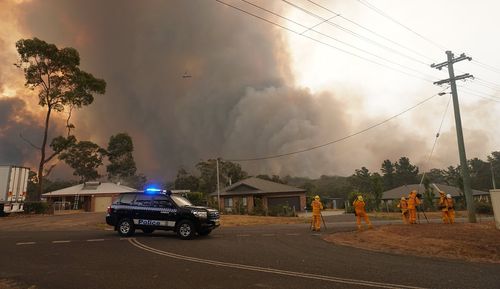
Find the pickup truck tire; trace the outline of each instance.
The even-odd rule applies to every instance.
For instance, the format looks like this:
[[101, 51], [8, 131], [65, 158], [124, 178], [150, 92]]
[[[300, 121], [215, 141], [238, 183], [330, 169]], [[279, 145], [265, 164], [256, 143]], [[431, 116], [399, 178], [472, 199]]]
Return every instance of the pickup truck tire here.
[[119, 221], [117, 228], [118, 232], [120, 236], [128, 237], [133, 235], [135, 231], [135, 228], [133, 222], [129, 219], [123, 219]]
[[196, 231], [193, 222], [189, 220], [181, 220], [177, 225], [177, 235], [182, 239], [192, 239], [194, 236]]

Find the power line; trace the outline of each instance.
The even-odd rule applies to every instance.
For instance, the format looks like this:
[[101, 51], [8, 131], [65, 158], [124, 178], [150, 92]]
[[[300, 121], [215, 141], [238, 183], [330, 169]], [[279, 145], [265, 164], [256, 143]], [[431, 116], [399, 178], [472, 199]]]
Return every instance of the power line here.
[[496, 97], [492, 95], [488, 95], [482, 92], [460, 85], [457, 86], [461, 88], [467, 93], [484, 99], [491, 101], [500, 103], [500, 98]]
[[[403, 53], [369, 38], [349, 29], [344, 27], [308, 10], [286, 0], [281, 0], [284, 2], [293, 7], [302, 11], [307, 14], [323, 21], [322, 23], [325, 23], [361, 39], [365, 41], [373, 44], [387, 50], [400, 55], [418, 63], [428, 66], [428, 63], [425, 62]], [[341, 15], [334, 12], [330, 10], [327, 10], [332, 13], [337, 17], [341, 17]], [[310, 2], [316, 5], [320, 5], [311, 1]], [[322, 8], [325, 9], [327, 8]]]
[[309, 2], [327, 11], [336, 15], [338, 15], [338, 17], [343, 19], [363, 29], [364, 30], [369, 32], [393, 44], [413, 53], [422, 57], [432, 62], [436, 62], [433, 59], [424, 54], [423, 54], [416, 50], [401, 44], [383, 35], [352, 20], [328, 8], [313, 1], [309, 0], [306, 0]]
[[489, 70], [500, 74], [500, 69], [482, 62], [478, 61], [473, 59], [472, 62], [477, 65]]
[[426, 41], [431, 44], [443, 51], [447, 50], [446, 49], [446, 48], [438, 43], [424, 36], [407, 26], [403, 24], [380, 9], [364, 0], [358, 0], [360, 3], [384, 17], [399, 25], [409, 31]]
[[[298, 32], [285, 26], [248, 11], [236, 6], [232, 5], [221, 0], [214, 0], [217, 2], [239, 11], [256, 18], [274, 25], [288, 31], [309, 39], [337, 50], [364, 60], [378, 65], [387, 68], [422, 80], [428, 82], [433, 82], [432, 80], [419, 76], [397, 68], [388, 65], [374, 60], [354, 53], [344, 49], [338, 47], [331, 44]], [[329, 38], [335, 39], [330, 36], [315, 30], [311, 30], [319, 34]], [[381, 57], [377, 57], [385, 61], [392, 62], [389, 60], [385, 59]], [[302, 26], [307, 28], [307, 26], [300, 24], [296, 24]], [[404, 66], [395, 63], [396, 65], [404, 67]], [[408, 69], [414, 70], [415, 69], [405, 67]], [[416, 72], [426, 75], [419, 71]], [[287, 17], [280, 16], [285, 19]], [[342, 42], [341, 41], [334, 39], [337, 41]], [[358, 48], [357, 48], [359, 50], [363, 50]], [[364, 53], [369, 53], [368, 51]]]
[[[443, 124], [446, 117], [447, 112], [451, 101], [452, 99], [451, 94], [447, 104], [444, 112], [437, 132], [435, 138], [434, 143], [432, 147], [431, 151], [428, 158], [427, 157], [426, 165], [428, 165], [435, 149], [442, 127]], [[426, 174], [425, 170], [424, 172], [421, 179], [420, 184], [422, 184]]]
[[[433, 77], [422, 72], [394, 61], [388, 59], [366, 50], [355, 46], [351, 44], [333, 37], [329, 35], [316, 30], [312, 27], [308, 27], [296, 21], [281, 15], [270, 10], [250, 2], [246, 0], [241, 0], [241, 1], [273, 15], [307, 29], [299, 34], [302, 35], [307, 31], [312, 31], [320, 35], [328, 38], [338, 42], [352, 48], [372, 56], [395, 65], [421, 74], [426, 77], [432, 78]], [[306, 13], [314, 15], [323, 22], [331, 23], [326, 19], [320, 16], [294, 5], [295, 4], [289, 2], [285, 0], [282, 1], [299, 9]], [[320, 24], [314, 25], [316, 26]]]
[[254, 161], [271, 159], [298, 154], [310, 151], [331, 145], [345, 140], [361, 134], [384, 124], [395, 118], [419, 106], [432, 99], [448, 88], [448, 87], [441, 91], [423, 100], [412, 106], [393, 116], [373, 125], [349, 135], [343, 137], [326, 143], [308, 148], [286, 153], [272, 155], [259, 157], [250, 158], [232, 159], [227, 159], [228, 161], [237, 162]]

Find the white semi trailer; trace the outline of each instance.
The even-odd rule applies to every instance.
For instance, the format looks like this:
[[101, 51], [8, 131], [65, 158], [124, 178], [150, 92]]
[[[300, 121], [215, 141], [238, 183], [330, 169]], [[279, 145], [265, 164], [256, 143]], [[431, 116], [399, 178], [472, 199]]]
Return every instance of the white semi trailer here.
[[25, 199], [26, 200], [28, 179], [30, 169], [25, 167], [6, 165], [0, 165], [0, 215], [18, 212], [22, 212]]

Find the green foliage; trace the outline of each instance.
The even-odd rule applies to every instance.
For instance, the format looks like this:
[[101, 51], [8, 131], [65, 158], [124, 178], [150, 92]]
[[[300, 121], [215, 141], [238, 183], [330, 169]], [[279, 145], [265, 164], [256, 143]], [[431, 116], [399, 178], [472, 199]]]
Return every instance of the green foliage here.
[[109, 162], [106, 168], [109, 180], [121, 180], [135, 175], [137, 170], [135, 161], [133, 155], [133, 150], [134, 150], [132, 138], [126, 133], [119, 133], [119, 134], [111, 136], [108, 145], [107, 151], [107, 155]]
[[[42, 141], [39, 147], [40, 153], [40, 161], [37, 175], [38, 181], [38, 186], [37, 190], [33, 195], [33, 199], [39, 199], [42, 192], [44, 176], [44, 169], [45, 165], [61, 152], [59, 140], [53, 141], [51, 146], [56, 150], [49, 156], [46, 155], [46, 150], [51, 113], [52, 111], [61, 112], [68, 108], [70, 109], [77, 108], [91, 104], [94, 99], [93, 94], [97, 93], [101, 94], [105, 93], [106, 84], [104, 80], [96, 78], [91, 74], [79, 69], [80, 57], [77, 51], [73, 48], [65, 48], [59, 49], [56, 45], [48, 43], [37, 38], [31, 39], [22, 39], [16, 42], [16, 47], [20, 58], [16, 66], [24, 71], [25, 81], [25, 86], [33, 90], [38, 90], [39, 106], [46, 107], [45, 126]], [[74, 127], [68, 120], [68, 135], [70, 129]]]
[[492, 205], [490, 202], [480, 201], [482, 202], [475, 202], [475, 207], [476, 213], [481, 214], [486, 214], [491, 215], [493, 214], [493, 210]]
[[48, 203], [44, 202], [37, 201], [34, 201], [30, 202], [25, 202], [24, 205], [24, 213], [27, 214], [45, 214], [49, 213], [49, 211], [50, 207]]
[[183, 194], [193, 205], [200, 206], [206, 206], [207, 204], [207, 198], [205, 193], [201, 192], [191, 192]]
[[[217, 159], [210, 159], [206, 161], [199, 162], [196, 166], [200, 173], [199, 186], [199, 190], [206, 193], [211, 193], [216, 191], [217, 183], [217, 172], [216, 167]], [[233, 183], [237, 182], [243, 179], [247, 176], [246, 172], [242, 170], [240, 165], [232, 162], [219, 160], [219, 167], [220, 183], [222, 187], [229, 185], [229, 179]]]
[[379, 173], [373, 173], [371, 177], [372, 185], [372, 193], [374, 201], [374, 206], [377, 211], [381, 210], [380, 209], [381, 200], [383, 196], [383, 180]]
[[262, 199], [260, 198], [254, 198], [254, 208], [252, 212], [250, 213], [253, 215], [267, 215], [268, 211], [264, 208]]
[[372, 185], [371, 174], [367, 168], [365, 167], [360, 168], [362, 169], [356, 169], [354, 174], [351, 177], [351, 183], [355, 190], [359, 192], [366, 193], [371, 192], [372, 190]]
[[103, 156], [106, 152], [96, 144], [92, 142], [88, 141], [80, 141], [59, 155], [59, 159], [65, 161], [70, 167], [74, 169], [73, 175], [80, 177], [80, 181], [83, 182], [94, 180], [99, 178], [100, 176], [97, 169], [102, 163]]
[[394, 184], [396, 187], [401, 185], [419, 183], [418, 174], [419, 170], [417, 166], [412, 165], [408, 157], [401, 157], [398, 162], [395, 163], [395, 170], [396, 168], [395, 177], [395, 184]]
[[393, 163], [389, 160], [387, 159], [388, 160], [384, 160], [381, 167], [381, 171], [383, 175], [384, 188], [387, 190], [397, 187], [395, 186], [394, 185], [395, 171], [395, 167]]
[[178, 172], [176, 178], [174, 182], [174, 188], [177, 189], [186, 190], [197, 191], [199, 188], [199, 184], [200, 180], [196, 177], [190, 174], [183, 168], [182, 168], [178, 170]]

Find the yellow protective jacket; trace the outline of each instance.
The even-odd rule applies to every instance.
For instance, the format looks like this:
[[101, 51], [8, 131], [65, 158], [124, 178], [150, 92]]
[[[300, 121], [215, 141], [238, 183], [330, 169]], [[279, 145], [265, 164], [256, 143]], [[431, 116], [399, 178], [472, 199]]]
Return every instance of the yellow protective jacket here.
[[416, 194], [411, 193], [408, 200], [408, 209], [413, 210], [417, 208], [415, 207], [421, 204], [419, 203], [421, 203], [419, 199], [416, 195]]
[[363, 213], [365, 213], [365, 202], [363, 201], [355, 200], [353, 203], [353, 205], [355, 209], [356, 214]]
[[446, 198], [446, 205], [448, 210], [454, 210], [454, 203], [453, 199], [450, 199]]
[[319, 215], [322, 213], [320, 212], [323, 208], [323, 206], [321, 202], [322, 201], [317, 200], [314, 200], [311, 204], [313, 215]]
[[405, 200], [400, 200], [399, 204], [396, 206], [401, 209], [402, 212], [404, 212], [408, 210], [408, 202]]
[[448, 204], [446, 196], [440, 196], [439, 202], [438, 206], [441, 211], [447, 211], [448, 209]]

